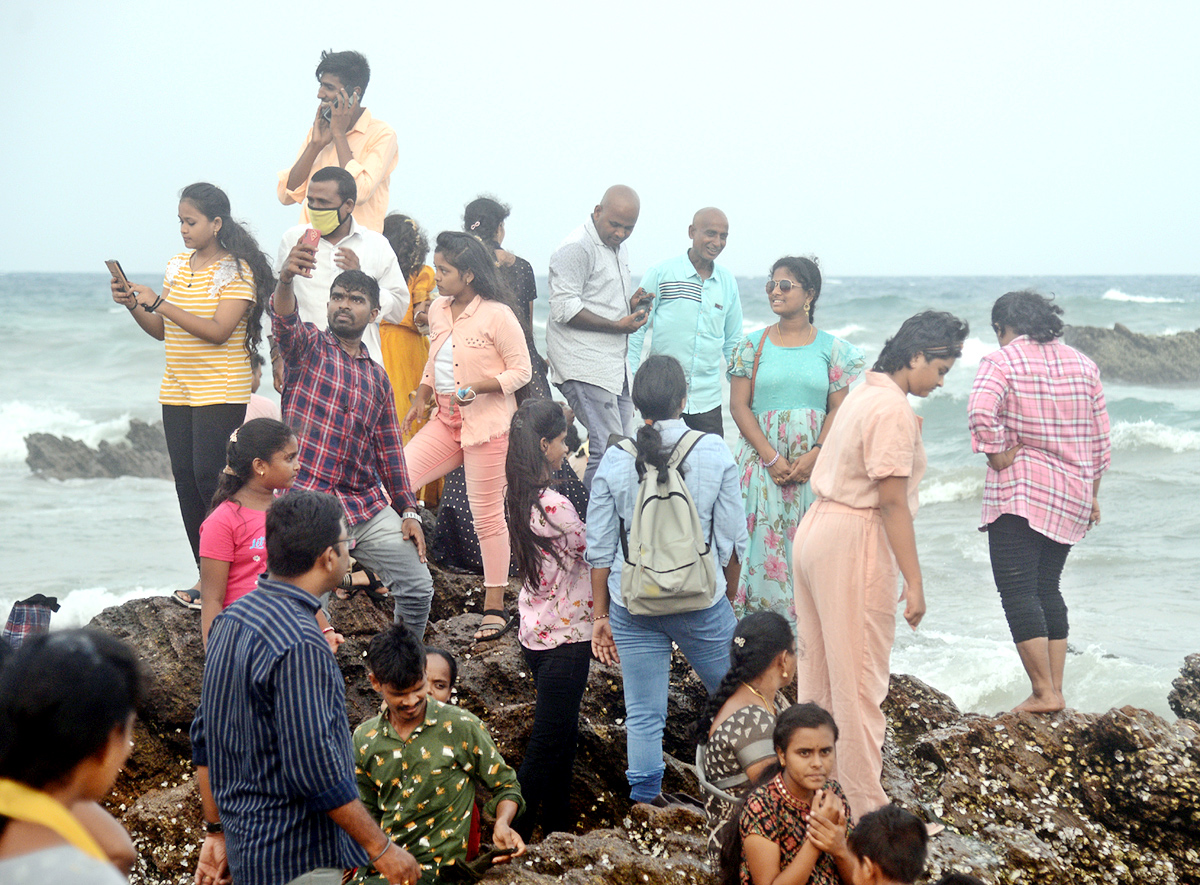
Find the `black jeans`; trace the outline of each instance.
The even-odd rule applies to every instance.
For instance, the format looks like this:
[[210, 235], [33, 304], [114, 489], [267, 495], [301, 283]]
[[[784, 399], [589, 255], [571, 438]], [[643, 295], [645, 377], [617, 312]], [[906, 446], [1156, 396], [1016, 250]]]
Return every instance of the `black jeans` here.
[[1060, 576], [1072, 545], [1056, 542], [1030, 527], [1026, 518], [1004, 513], [988, 526], [989, 548], [993, 574], [1014, 643], [1045, 637], [1052, 640], [1066, 639], [1068, 635], [1067, 607], [1060, 592]]
[[722, 410], [720, 406], [702, 413], [686, 413], [681, 416], [689, 428], [707, 433], [713, 433], [723, 438], [723, 425]]
[[526, 805], [525, 811], [514, 823], [514, 829], [528, 842], [536, 824], [540, 825], [543, 834], [568, 829], [572, 770], [577, 747], [579, 710], [583, 693], [586, 687], [591, 657], [591, 642], [577, 642], [542, 650], [522, 649], [535, 681], [537, 695], [533, 729], [517, 776]]
[[245, 421], [246, 403], [199, 406], [162, 405], [164, 431], [182, 519], [195, 560], [199, 563], [199, 528], [208, 512], [221, 472], [226, 465], [226, 452], [229, 436]]

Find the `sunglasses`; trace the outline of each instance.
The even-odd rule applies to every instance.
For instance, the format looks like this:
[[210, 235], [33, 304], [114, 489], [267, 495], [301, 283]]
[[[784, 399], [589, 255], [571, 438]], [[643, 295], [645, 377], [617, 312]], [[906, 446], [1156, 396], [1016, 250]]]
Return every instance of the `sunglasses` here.
[[766, 282], [765, 287], [766, 294], [771, 295], [777, 286], [783, 294], [787, 294], [793, 288], [803, 289], [802, 284], [793, 282], [787, 279], [778, 281], [770, 280]]

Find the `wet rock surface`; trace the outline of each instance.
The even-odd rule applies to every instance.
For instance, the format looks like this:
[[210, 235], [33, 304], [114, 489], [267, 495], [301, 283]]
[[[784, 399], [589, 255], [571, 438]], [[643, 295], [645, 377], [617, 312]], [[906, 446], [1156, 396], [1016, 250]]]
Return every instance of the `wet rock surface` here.
[[149, 424], [133, 418], [125, 439], [115, 444], [102, 440], [95, 449], [78, 440], [44, 433], [34, 433], [25, 437], [27, 452], [26, 462], [35, 475], [60, 480], [79, 478], [111, 478], [121, 476], [172, 479], [171, 469], [161, 422]]
[[1067, 326], [1063, 341], [1088, 355], [1097, 363], [1105, 379], [1148, 385], [1169, 384], [1200, 384], [1200, 330], [1181, 332], [1171, 335], [1147, 335], [1135, 333], [1119, 323], [1110, 329], [1086, 326]]
[[1180, 676], [1173, 681], [1171, 691], [1168, 695], [1168, 702], [1173, 712], [1180, 717], [1200, 722], [1200, 653], [1187, 656]]
[[[948, 829], [931, 842], [928, 882], [951, 870], [973, 873], [987, 883], [1200, 883], [1200, 723], [1184, 719], [1171, 724], [1151, 713], [1128, 707], [1103, 713], [963, 715], [947, 696], [911, 677], [894, 675], [885, 707], [889, 721], [883, 785], [891, 797], [926, 819], [943, 821]], [[531, 844], [527, 858], [489, 872], [485, 882], [686, 883], [711, 881], [706, 858], [703, 816], [682, 807], [663, 810], [631, 805], [626, 798], [624, 708], [619, 670], [593, 663], [581, 713], [580, 744], [571, 791], [574, 829]], [[138, 650], [151, 676], [150, 700], [138, 721], [135, 750], [108, 803], [131, 832], [141, 855], [134, 882], [190, 882], [202, 831], [187, 734], [200, 689], [202, 662], [198, 614], [160, 598], [135, 600], [102, 613], [93, 623], [127, 640]], [[507, 760], [518, 768], [533, 721], [534, 687], [514, 630], [495, 642], [477, 645], [471, 641], [478, 619], [479, 580], [435, 572], [436, 607], [449, 614], [430, 624], [427, 641], [453, 651], [460, 663], [456, 702], [484, 718]], [[361, 595], [331, 602], [331, 620], [348, 639], [337, 655], [346, 679], [348, 716], [354, 725], [377, 712], [379, 702], [367, 683], [362, 654], [372, 635], [391, 621], [389, 607]], [[665, 747], [670, 756], [664, 790], [699, 793], [687, 762], [694, 757], [688, 731], [704, 701], [703, 687], [681, 657], [672, 662], [672, 690]], [[1193, 688], [1200, 655], [1189, 657]]]

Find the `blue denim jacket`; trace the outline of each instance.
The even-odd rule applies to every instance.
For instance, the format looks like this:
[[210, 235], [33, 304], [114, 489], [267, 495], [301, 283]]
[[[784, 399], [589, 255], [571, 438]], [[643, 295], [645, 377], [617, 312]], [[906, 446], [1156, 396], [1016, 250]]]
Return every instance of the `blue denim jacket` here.
[[[743, 561], [748, 545], [748, 531], [736, 465], [726, 443], [717, 435], [707, 434], [696, 445], [684, 463], [684, 480], [693, 498], [705, 533], [713, 539], [715, 557], [721, 567], [727, 565], [733, 552]], [[614, 446], [605, 452], [593, 480], [588, 507], [586, 560], [594, 568], [611, 568], [607, 586], [611, 600], [623, 606], [620, 593], [622, 565], [619, 518], [628, 526], [631, 521], [639, 484], [634, 457]], [[680, 418], [655, 422], [666, 446], [673, 446], [688, 428]], [[721, 602], [725, 591], [725, 573], [718, 567], [714, 604]]]

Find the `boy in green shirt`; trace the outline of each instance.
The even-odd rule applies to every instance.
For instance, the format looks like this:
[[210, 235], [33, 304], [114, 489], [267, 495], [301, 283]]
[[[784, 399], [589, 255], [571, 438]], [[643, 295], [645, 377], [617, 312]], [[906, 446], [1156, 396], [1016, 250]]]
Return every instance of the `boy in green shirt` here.
[[[366, 657], [371, 685], [385, 700], [384, 712], [360, 725], [353, 735], [358, 786], [362, 800], [392, 840], [407, 849], [422, 866], [421, 885], [439, 882], [442, 868], [465, 863], [476, 784], [486, 787], [494, 796], [484, 810], [497, 818], [492, 839], [496, 848], [510, 853], [495, 860], [501, 862], [525, 853], [525, 843], [509, 824], [525, 808], [514, 770], [506, 764], [480, 720], [471, 713], [428, 696], [424, 644], [401, 624], [380, 633], [370, 643]], [[356, 882], [366, 885], [382, 885], [384, 879], [370, 867], [360, 870]]]

